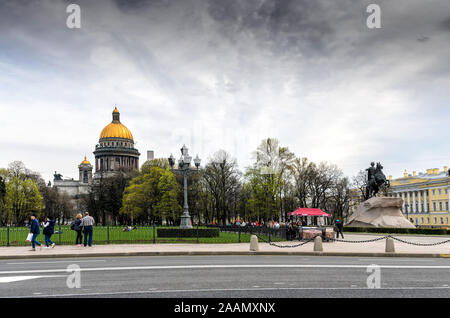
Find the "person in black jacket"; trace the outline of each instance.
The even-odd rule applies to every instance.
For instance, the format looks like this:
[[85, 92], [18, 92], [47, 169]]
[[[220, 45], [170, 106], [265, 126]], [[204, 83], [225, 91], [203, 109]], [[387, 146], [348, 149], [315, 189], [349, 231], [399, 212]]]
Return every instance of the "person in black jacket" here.
[[35, 246], [36, 244], [41, 247], [41, 243], [36, 240], [37, 236], [40, 234], [40, 230], [39, 223], [37, 219], [35, 214], [34, 214], [32, 215], [31, 216], [30, 233], [32, 233], [32, 240], [31, 238], [32, 247], [31, 251], [36, 251]]
[[46, 248], [48, 248], [50, 244], [53, 249], [55, 247], [55, 243], [51, 240], [51, 236], [54, 234], [55, 220], [54, 221], [51, 217], [47, 217], [49, 218], [46, 218], [44, 225], [43, 223], [44, 228], [43, 233], [45, 236], [45, 240]]
[[336, 221], [336, 238], [339, 238], [339, 234], [341, 234], [342, 238], [344, 238], [343, 233], [343, 224], [338, 218]]
[[77, 232], [76, 243], [77, 246], [82, 246], [82, 228], [81, 223], [82, 215], [77, 213], [76, 220], [72, 222], [72, 224], [71, 228]]

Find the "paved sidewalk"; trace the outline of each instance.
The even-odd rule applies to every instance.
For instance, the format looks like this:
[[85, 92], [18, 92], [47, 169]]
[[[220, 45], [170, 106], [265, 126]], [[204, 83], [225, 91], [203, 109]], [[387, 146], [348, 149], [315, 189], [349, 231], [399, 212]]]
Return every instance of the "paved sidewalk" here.
[[[302, 246], [293, 248], [282, 248], [259, 242], [259, 252], [250, 252], [250, 243], [210, 244], [124, 244], [96, 245], [92, 247], [62, 246], [47, 249], [43, 248], [34, 252], [30, 251], [31, 247], [0, 247], [0, 259], [73, 257], [124, 256], [191, 255], [311, 255], [334, 256], [364, 256], [381, 257], [385, 256], [400, 257], [450, 257], [450, 242], [441, 245], [431, 246], [416, 246], [394, 241], [396, 253], [385, 253], [385, 239], [374, 242], [364, 243], [323, 242], [323, 252], [313, 252], [313, 241]], [[450, 236], [403, 236], [396, 236], [403, 240], [416, 243], [434, 243], [449, 240]], [[370, 235], [346, 234], [344, 240], [368, 240], [381, 237], [385, 235]], [[299, 244], [299, 241], [275, 243], [281, 246], [289, 246]]]

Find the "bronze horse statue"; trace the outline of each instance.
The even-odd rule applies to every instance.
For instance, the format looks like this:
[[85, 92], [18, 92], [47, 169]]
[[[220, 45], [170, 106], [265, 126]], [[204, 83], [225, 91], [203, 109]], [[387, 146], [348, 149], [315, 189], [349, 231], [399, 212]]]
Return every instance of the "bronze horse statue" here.
[[369, 170], [368, 182], [366, 187], [365, 200], [366, 200], [372, 197], [376, 196], [379, 191], [381, 186], [384, 185], [389, 188], [390, 186], [390, 182], [386, 178], [386, 177], [382, 171], [383, 167], [378, 161], [376, 168], [372, 176]]

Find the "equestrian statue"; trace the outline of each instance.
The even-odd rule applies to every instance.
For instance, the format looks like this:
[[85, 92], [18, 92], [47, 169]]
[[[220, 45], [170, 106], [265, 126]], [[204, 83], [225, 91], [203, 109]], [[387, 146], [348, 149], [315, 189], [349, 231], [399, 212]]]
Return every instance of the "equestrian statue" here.
[[390, 182], [386, 178], [386, 177], [382, 171], [383, 167], [378, 161], [375, 168], [375, 162], [371, 162], [371, 167], [366, 169], [367, 173], [367, 183], [365, 197], [365, 201], [372, 197], [376, 196], [382, 186], [385, 185], [388, 189], [390, 186]]

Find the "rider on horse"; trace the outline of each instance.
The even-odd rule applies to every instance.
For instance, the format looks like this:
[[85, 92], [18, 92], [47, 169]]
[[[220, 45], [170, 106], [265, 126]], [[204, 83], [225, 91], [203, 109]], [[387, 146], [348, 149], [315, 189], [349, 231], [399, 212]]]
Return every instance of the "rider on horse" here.
[[376, 196], [379, 190], [379, 187], [383, 185], [383, 184], [389, 187], [389, 180], [386, 179], [386, 177], [382, 171], [383, 167], [380, 163], [377, 163], [376, 168], [374, 167], [375, 163], [371, 161], [371, 167], [365, 170], [368, 171], [368, 178], [367, 182], [365, 198], [366, 200], [373, 196]]

